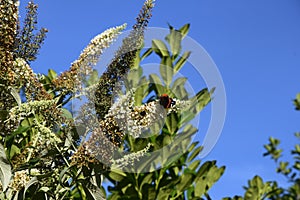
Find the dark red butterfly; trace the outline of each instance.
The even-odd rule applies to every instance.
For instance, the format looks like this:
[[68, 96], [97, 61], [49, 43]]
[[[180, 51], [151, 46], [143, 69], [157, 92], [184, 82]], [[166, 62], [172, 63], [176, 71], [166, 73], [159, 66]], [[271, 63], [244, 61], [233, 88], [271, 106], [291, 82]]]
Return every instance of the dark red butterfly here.
[[176, 102], [166, 94], [162, 94], [159, 98], [159, 102], [161, 106], [162, 105], [165, 109], [166, 107], [166, 109], [171, 107], [171, 106], [175, 105]]

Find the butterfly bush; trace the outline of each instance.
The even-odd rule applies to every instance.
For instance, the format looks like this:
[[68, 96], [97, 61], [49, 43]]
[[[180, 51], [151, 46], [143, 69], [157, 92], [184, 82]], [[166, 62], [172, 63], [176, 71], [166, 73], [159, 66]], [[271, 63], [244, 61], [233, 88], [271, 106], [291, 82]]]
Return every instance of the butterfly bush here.
[[153, 125], [163, 123], [167, 116], [173, 112], [181, 112], [188, 108], [191, 102], [187, 100], [188, 101], [173, 99], [175, 104], [169, 108], [165, 109], [160, 103], [159, 99], [151, 101], [139, 106], [135, 106], [134, 95], [135, 97], [135, 89], [132, 89], [124, 95], [120, 95], [115, 103], [114, 102], [104, 119], [97, 123], [96, 119], [89, 121], [81, 121], [81, 123], [86, 125], [86, 127], [90, 128], [91, 135], [71, 158], [73, 164], [87, 166], [89, 162], [102, 162], [109, 166], [120, 167], [131, 166], [136, 161], [137, 161], [148, 152], [150, 148], [149, 144], [143, 149], [137, 152], [134, 152], [129, 155], [126, 155], [121, 158], [116, 158], [116, 154], [118, 154], [118, 147], [120, 147], [125, 136], [127, 134], [135, 138], [139, 138], [144, 131], [154, 131], [150, 130]]
[[53, 80], [55, 86], [60, 89], [65, 89], [65, 92], [76, 92], [82, 84], [82, 80], [91, 73], [93, 66], [98, 62], [101, 55], [104, 49], [108, 47], [121, 32], [123, 30], [126, 28], [126, 24], [112, 28], [111, 28], [98, 35], [92, 39], [87, 47], [83, 50], [78, 59], [73, 62], [69, 70], [62, 73], [57, 79]]
[[[77, 151], [71, 158], [71, 164], [83, 166], [88, 166], [88, 162], [98, 162], [97, 159], [109, 165], [115, 162], [114, 154], [120, 146], [123, 138], [127, 131], [128, 124], [129, 123], [123, 123], [128, 120], [136, 124], [133, 128], [139, 128], [137, 121], [132, 119], [131, 113], [129, 115], [128, 105], [122, 105], [130, 98], [130, 94], [120, 98], [121, 99], [111, 106], [114, 91], [118, 91], [122, 85], [122, 79], [127, 75], [135, 60], [138, 52], [141, 48], [143, 43], [143, 37], [144, 31], [148, 24], [148, 21], [151, 17], [151, 12], [154, 5], [154, 0], [147, 0], [144, 4], [136, 20], [136, 23], [133, 27], [133, 29], [123, 41], [122, 46], [117, 50], [113, 59], [105, 71], [101, 76], [95, 87], [93, 87], [87, 97], [90, 101], [81, 106], [79, 115], [76, 120], [88, 127], [86, 133], [91, 135], [90, 136], [87, 141], [82, 144]], [[124, 114], [128, 115], [121, 119], [119, 121], [114, 112], [119, 112], [119, 110], [115, 108], [123, 109]], [[128, 132], [133, 134], [135, 130], [130, 130]], [[135, 136], [140, 135], [141, 134], [137, 132]], [[131, 115], [131, 119], [126, 117]]]

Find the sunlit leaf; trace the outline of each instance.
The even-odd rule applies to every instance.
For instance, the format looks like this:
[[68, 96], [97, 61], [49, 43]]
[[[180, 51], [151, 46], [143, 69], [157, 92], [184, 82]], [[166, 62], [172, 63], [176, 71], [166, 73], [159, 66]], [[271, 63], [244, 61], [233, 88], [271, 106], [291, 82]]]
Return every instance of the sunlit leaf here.
[[192, 52], [188, 51], [184, 53], [177, 61], [174, 66], [174, 71], [177, 72], [182, 68], [187, 61], [191, 53]]
[[161, 57], [165, 57], [169, 56], [168, 48], [167, 47], [164, 43], [163, 41], [157, 39], [153, 39], [152, 42], [152, 48], [155, 52], [156, 53]]
[[3, 190], [4, 191], [5, 191], [10, 181], [12, 175], [11, 166], [8, 160], [7, 159], [5, 150], [2, 144], [0, 144], [0, 178]]
[[8, 87], [10, 88], [10, 92], [12, 96], [13, 96], [16, 101], [19, 107], [20, 105], [21, 107], [21, 102], [22, 104], [21, 99], [19, 92], [14, 88], [12, 87]]
[[57, 74], [54, 70], [50, 69], [48, 71], [48, 76], [50, 80], [51, 81], [56, 78], [57, 78]]
[[182, 39], [183, 38], [188, 34], [190, 26], [190, 24], [185, 24], [184, 26], [179, 29], [179, 31], [182, 35]]
[[160, 73], [166, 85], [167, 86], [169, 87], [172, 81], [174, 75], [174, 71], [172, 67], [172, 62], [170, 57], [163, 57], [160, 66]]

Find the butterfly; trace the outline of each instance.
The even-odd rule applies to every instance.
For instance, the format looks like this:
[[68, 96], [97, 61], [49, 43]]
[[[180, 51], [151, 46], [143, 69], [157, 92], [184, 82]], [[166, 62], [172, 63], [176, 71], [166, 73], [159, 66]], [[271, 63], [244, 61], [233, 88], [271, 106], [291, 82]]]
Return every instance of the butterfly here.
[[175, 105], [176, 103], [175, 101], [166, 94], [162, 94], [159, 98], [159, 102], [161, 106], [162, 105], [164, 108], [168, 109], [166, 108], [170, 108], [170, 107]]

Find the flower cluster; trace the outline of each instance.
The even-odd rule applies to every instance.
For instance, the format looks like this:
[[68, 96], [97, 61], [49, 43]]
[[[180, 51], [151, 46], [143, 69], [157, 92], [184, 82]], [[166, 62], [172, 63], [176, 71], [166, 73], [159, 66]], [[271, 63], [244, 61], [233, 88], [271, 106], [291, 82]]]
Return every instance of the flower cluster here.
[[75, 165], [79, 167], [84, 166], [88, 167], [90, 163], [98, 163], [100, 162], [108, 166], [110, 165], [113, 160], [113, 156], [114, 152], [117, 152], [117, 148], [110, 142], [106, 136], [104, 136], [103, 131], [99, 128], [95, 128], [97, 129], [94, 129], [92, 134], [88, 140], [84, 142], [72, 156], [71, 159], [71, 165]]
[[117, 102], [113, 104], [107, 115], [105, 117], [106, 124], [109, 124], [109, 122], [112, 122], [118, 126], [118, 131], [122, 133], [122, 138], [126, 133], [136, 138], [140, 136], [143, 130], [145, 130], [157, 122], [161, 121], [166, 115], [165, 109], [160, 105], [158, 101], [153, 101], [143, 105], [139, 106], [134, 106], [134, 90], [132, 90], [125, 95], [121, 96]]
[[[85, 120], [80, 121], [83, 123], [89, 128], [90, 137], [83, 144], [79, 149], [72, 157], [72, 163], [75, 164], [75, 163], [87, 166], [89, 162], [95, 162], [95, 158], [106, 164], [125, 167], [124, 166], [131, 163], [138, 158], [143, 156], [150, 149], [148, 147], [139, 152], [134, 153], [130, 156], [125, 156], [121, 158], [117, 158], [115, 154], [118, 152], [118, 148], [121, 146], [124, 136], [128, 134], [135, 138], [139, 137], [144, 132], [156, 124], [162, 126], [167, 115], [173, 112], [183, 111], [188, 108], [191, 103], [190, 101], [185, 101], [174, 99], [175, 104], [169, 108], [165, 108], [160, 103], [159, 99], [147, 103], [140, 106], [135, 106], [134, 102], [135, 90], [133, 89], [124, 95], [120, 95], [116, 102], [111, 107], [104, 119], [99, 122], [94, 118], [88, 117], [84, 114]], [[88, 109], [85, 106], [84, 104], [84, 110]], [[88, 115], [91, 112], [84, 112]], [[86, 119], [92, 120], [90, 122]]]
[[16, 153], [12, 159], [13, 168], [17, 168], [23, 165], [31, 159], [33, 159], [39, 157], [44, 157], [43, 160], [45, 166], [47, 165], [51, 165], [52, 161], [52, 159], [46, 159], [45, 155], [49, 152], [47, 151], [52, 148], [57, 146], [58, 144], [62, 142], [58, 135], [53, 132], [46, 125], [45, 127], [45, 122], [41, 125], [35, 118], [33, 121], [32, 127], [33, 131], [34, 129], [35, 135], [33, 135], [32, 139], [24, 148], [20, 153]]
[[167, 111], [167, 114], [170, 114], [172, 112], [181, 112], [186, 110], [189, 109], [192, 104], [193, 103], [189, 100], [181, 100], [174, 98], [173, 99], [174, 103], [175, 101], [175, 105], [170, 107]]
[[[122, 79], [128, 72], [133, 65], [137, 55], [138, 50], [140, 49], [143, 42], [144, 29], [145, 29], [151, 16], [151, 11], [154, 5], [152, 0], [147, 0], [144, 5], [137, 19], [137, 21], [128, 37], [125, 38], [122, 45], [115, 54], [114, 58], [100, 78], [96, 86], [91, 89], [95, 92], [86, 95], [91, 102], [88, 102], [81, 106], [81, 113], [78, 117], [78, 121], [87, 127], [86, 134], [90, 133], [90, 136], [72, 157], [72, 163], [78, 163], [82, 162], [86, 164], [90, 160], [97, 158], [107, 164], [111, 164], [114, 159], [114, 153], [117, 152], [122, 142], [124, 135], [129, 132], [136, 137], [140, 135], [141, 127], [146, 127], [150, 125], [151, 113], [156, 113], [154, 103], [153, 107], [149, 106], [134, 109], [134, 102], [131, 95], [125, 95], [122, 97], [111, 107], [112, 97], [114, 91], [121, 87]], [[93, 111], [94, 105], [96, 110], [97, 117], [95, 120]], [[141, 115], [144, 121], [139, 115]]]
[[15, 52], [15, 57], [19, 57], [24, 59], [26, 62], [30, 62], [35, 60], [40, 49], [46, 37], [46, 32], [47, 34], [48, 30], [44, 28], [41, 28], [36, 34], [35, 32], [37, 29], [37, 13], [38, 5], [33, 2], [34, 1], [29, 1], [27, 6], [26, 7], [26, 16], [24, 19], [24, 21], [22, 29], [18, 29], [18, 34], [16, 38], [15, 45], [14, 54]]
[[97, 89], [95, 94], [97, 101], [95, 101], [96, 111], [99, 119], [102, 120], [108, 112], [110, 108], [110, 104], [112, 101], [112, 91], [119, 87], [121, 81], [132, 67], [134, 66], [134, 62], [137, 56], [137, 53], [140, 49], [143, 43], [143, 39], [144, 31], [148, 24], [148, 20], [150, 19], [152, 9], [154, 6], [153, 0], [147, 0], [142, 8], [134, 26], [133, 25], [133, 29], [127, 37], [123, 41], [122, 45], [115, 54], [115, 55], [112, 61], [108, 66], [106, 71], [102, 75], [97, 85]]
[[56, 100], [43, 100], [39, 101], [34, 101], [26, 103], [22, 103], [20, 106], [16, 106], [11, 109], [10, 108], [9, 117], [7, 120], [8, 124], [15, 125], [19, 125], [17, 124], [26, 117], [31, 115], [34, 114], [41, 113], [49, 111], [50, 113], [51, 109], [54, 111], [56, 110]]
[[21, 170], [23, 171], [19, 171], [15, 172], [12, 182], [9, 185], [9, 187], [15, 192], [17, 192], [24, 188], [30, 180], [30, 176], [28, 174], [27, 170]]
[[131, 153], [126, 155], [119, 159], [113, 161], [112, 167], [115, 168], [121, 168], [128, 167], [128, 165], [132, 165], [135, 161], [139, 161], [140, 159], [141, 158], [150, 150], [151, 144], [148, 144], [145, 148], [137, 152]]
[[14, 47], [15, 36], [17, 32], [18, 12], [19, 1], [13, 0], [2, 0], [0, 6], [0, 20], [1, 18], [0, 25], [0, 31], [1, 35], [0, 40], [0, 52], [3, 53], [3, 51], [7, 50], [12, 52], [12, 51]]
[[33, 145], [36, 147], [36, 151], [39, 152], [40, 152], [44, 149], [46, 149], [50, 146], [52, 146], [58, 143], [60, 143], [62, 142], [60, 138], [47, 127], [43, 124], [41, 124], [35, 120], [34, 122], [36, 130], [37, 130], [38, 134], [35, 135], [35, 138], [33, 138], [33, 141], [36, 141], [36, 145]]
[[108, 29], [102, 33], [93, 38], [89, 44], [82, 52], [77, 60], [72, 63], [69, 70], [62, 73], [58, 78], [53, 80], [55, 86], [60, 89], [65, 89], [65, 92], [74, 92], [78, 91], [78, 87], [81, 87], [81, 82], [89, 75], [92, 70], [92, 68], [98, 61], [104, 49], [108, 47], [121, 32], [121, 31], [125, 29], [126, 25], [127, 24], [123, 24], [123, 25]]
[[[0, 75], [0, 84], [5, 85], [0, 87], [0, 110], [9, 110], [14, 103], [14, 99], [10, 94], [8, 88], [4, 86], [13, 86], [10, 80], [14, 73], [13, 67], [14, 63], [14, 55], [13, 51], [15, 42], [15, 36], [17, 33], [18, 15], [18, 11], [19, 1], [13, 0], [2, 0], [0, 4], [0, 63], [1, 68]], [[0, 121], [0, 128], [3, 129], [3, 122]]]
[[52, 98], [46, 91], [43, 86], [39, 81], [36, 75], [26, 61], [22, 58], [17, 58], [14, 63], [14, 77], [13, 81], [20, 87], [25, 86], [25, 93], [27, 101], [39, 100], [46, 99], [50, 100]]

